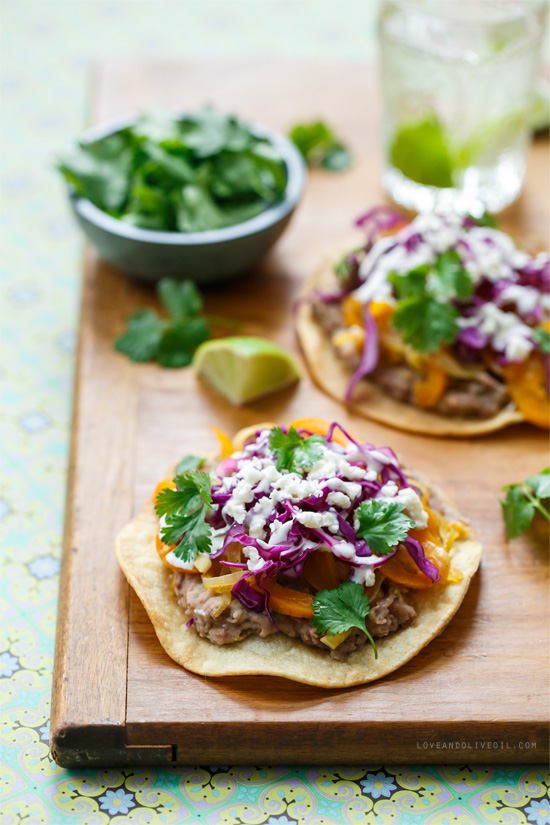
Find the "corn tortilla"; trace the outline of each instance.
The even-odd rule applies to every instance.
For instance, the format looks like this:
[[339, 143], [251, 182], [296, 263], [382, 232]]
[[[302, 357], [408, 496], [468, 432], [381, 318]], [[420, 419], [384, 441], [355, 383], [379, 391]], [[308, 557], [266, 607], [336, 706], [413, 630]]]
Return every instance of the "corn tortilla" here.
[[[328, 335], [316, 321], [310, 304], [304, 302], [299, 307], [296, 318], [297, 332], [305, 359], [316, 383], [330, 396], [343, 403], [355, 413], [401, 430], [429, 435], [465, 437], [487, 434], [526, 420], [512, 402], [492, 418], [476, 420], [470, 418], [448, 417], [395, 400], [374, 382], [365, 377], [356, 386], [352, 403], [347, 404], [344, 399], [352, 373], [337, 354]], [[349, 244], [344, 249], [324, 260], [306, 287], [304, 296], [316, 288], [329, 291], [339, 287], [333, 267], [353, 245]]]
[[[424, 590], [408, 591], [418, 615], [410, 625], [376, 641], [379, 654], [377, 661], [370, 645], [351, 653], [346, 663], [331, 659], [329, 653], [306, 645], [281, 633], [264, 638], [250, 636], [240, 642], [219, 646], [199, 636], [194, 628], [186, 626], [187, 616], [175, 598], [172, 572], [161, 560], [156, 550], [155, 541], [159, 523], [151, 499], [138, 516], [122, 529], [116, 540], [116, 553], [119, 564], [146, 609], [161, 644], [168, 655], [184, 668], [201, 675], [215, 677], [246, 675], [276, 676], [324, 688], [342, 688], [367, 683], [389, 674], [411, 659], [436, 636], [441, 632], [458, 609], [480, 562], [483, 547], [470, 532], [467, 538], [456, 541], [451, 551], [451, 570], [458, 571], [464, 576], [460, 582], [446, 585], [435, 584]], [[446, 511], [461, 519], [440, 490], [431, 487]], [[234, 444], [242, 443], [243, 431], [235, 439]]]

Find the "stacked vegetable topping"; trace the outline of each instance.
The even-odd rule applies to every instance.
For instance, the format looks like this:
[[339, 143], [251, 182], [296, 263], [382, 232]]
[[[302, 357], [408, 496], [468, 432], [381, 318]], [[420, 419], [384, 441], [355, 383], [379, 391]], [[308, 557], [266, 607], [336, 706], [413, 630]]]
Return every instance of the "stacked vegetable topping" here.
[[[356, 224], [366, 231], [366, 243], [345, 257], [335, 269], [342, 289], [329, 295], [318, 290], [311, 297], [316, 320], [327, 331], [338, 354], [353, 370], [345, 400], [350, 400], [360, 379], [368, 375], [396, 400], [451, 417], [491, 418], [504, 409], [518, 409], [525, 419], [540, 426], [549, 426], [548, 378], [548, 357], [550, 353], [550, 256], [544, 252], [534, 256], [518, 249], [510, 237], [486, 222], [445, 211], [420, 215], [410, 222], [389, 207], [379, 207], [362, 216]], [[341, 314], [337, 319], [332, 307]]]
[[[464, 528], [429, 509], [429, 492], [411, 485], [390, 448], [377, 448], [354, 439], [338, 425], [307, 420], [286, 428], [265, 428], [253, 433], [241, 451], [234, 451], [230, 440], [222, 437], [222, 462], [210, 473], [198, 468], [196, 458], [171, 481], [158, 485], [155, 509], [161, 520], [156, 546], [165, 563], [176, 571], [176, 594], [200, 634], [219, 644], [236, 641], [254, 632], [264, 636], [279, 630], [318, 648], [331, 648], [333, 656], [341, 658], [370, 640], [376, 651], [374, 636], [385, 636], [414, 619], [415, 609], [407, 600], [405, 588], [425, 588], [449, 580], [451, 544]], [[207, 610], [204, 592], [219, 600]]]

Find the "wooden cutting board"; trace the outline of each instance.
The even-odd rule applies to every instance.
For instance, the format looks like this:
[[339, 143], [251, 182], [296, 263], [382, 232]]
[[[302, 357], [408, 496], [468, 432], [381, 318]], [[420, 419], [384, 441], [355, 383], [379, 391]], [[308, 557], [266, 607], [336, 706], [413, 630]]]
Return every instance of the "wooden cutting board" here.
[[[467, 440], [439, 439], [409, 435], [350, 415], [313, 385], [306, 372], [298, 387], [238, 410], [198, 381], [190, 369], [170, 370], [132, 363], [113, 351], [112, 342], [133, 310], [156, 303], [152, 290], [131, 281], [87, 251], [85, 259], [81, 322], [53, 694], [51, 754], [63, 766], [142, 764], [440, 762], [542, 762], [548, 758], [548, 537], [506, 540], [498, 499], [503, 484], [524, 478], [548, 463], [546, 434], [525, 425], [487, 437]], [[311, 415], [338, 420], [375, 444], [394, 446], [401, 459], [444, 487], [471, 521], [485, 549], [482, 565], [457, 616], [440, 636], [398, 672], [365, 687], [328, 691], [269, 677], [203, 678], [183, 670], [165, 654], [141, 605], [117, 566], [113, 544], [118, 530], [138, 512], [167, 468], [184, 454], [215, 448], [211, 424], [231, 432], [260, 420], [286, 421]], [[265, 335], [297, 353], [291, 305], [318, 259], [348, 233], [352, 218], [381, 200], [377, 85], [372, 71], [364, 65], [161, 63], [102, 64], [95, 73], [92, 122], [153, 104], [194, 108], [208, 101], [286, 131], [293, 122], [321, 115], [335, 125], [356, 154], [356, 164], [346, 174], [311, 173], [305, 198], [283, 238], [254, 274], [206, 293], [207, 310], [243, 320], [245, 333]], [[532, 145], [524, 197], [503, 216], [503, 225], [531, 250], [548, 247], [548, 142], [543, 140]]]

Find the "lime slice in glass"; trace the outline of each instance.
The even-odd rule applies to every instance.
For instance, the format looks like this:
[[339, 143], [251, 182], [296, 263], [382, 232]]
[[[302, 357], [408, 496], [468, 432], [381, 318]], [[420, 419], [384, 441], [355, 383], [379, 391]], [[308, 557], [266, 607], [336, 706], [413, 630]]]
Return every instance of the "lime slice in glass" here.
[[296, 362], [286, 351], [264, 338], [248, 336], [236, 336], [207, 341], [199, 346], [194, 355], [193, 363], [196, 373], [234, 404], [241, 405], [286, 387], [297, 381], [300, 377]]

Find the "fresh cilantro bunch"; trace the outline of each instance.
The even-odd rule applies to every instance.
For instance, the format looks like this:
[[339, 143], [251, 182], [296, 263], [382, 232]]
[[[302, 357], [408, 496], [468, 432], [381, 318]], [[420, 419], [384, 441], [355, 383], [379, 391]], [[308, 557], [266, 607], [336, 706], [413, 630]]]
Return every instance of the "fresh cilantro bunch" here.
[[406, 538], [408, 531], [415, 526], [415, 522], [403, 513], [404, 505], [400, 502], [392, 502], [370, 499], [361, 503], [357, 509], [356, 514], [359, 524], [357, 535], [366, 541], [373, 553], [380, 556], [389, 554], [393, 548]]
[[379, 658], [376, 645], [366, 628], [365, 620], [371, 610], [369, 600], [360, 584], [356, 582], [347, 581], [342, 583], [337, 589], [318, 591], [313, 601], [313, 615], [312, 622], [321, 634], [334, 635], [344, 632], [354, 627], [360, 630], [366, 634], [375, 652], [375, 658]]
[[155, 505], [155, 511], [159, 517], [165, 517], [165, 525], [161, 528], [160, 535], [163, 542], [168, 545], [176, 545], [173, 551], [176, 557], [186, 562], [192, 562], [199, 554], [211, 552], [211, 528], [204, 518], [212, 508], [211, 483], [209, 475], [201, 470], [190, 470], [175, 477], [176, 490], [166, 488], [159, 493]]
[[392, 273], [388, 276], [399, 299], [393, 317], [393, 326], [402, 333], [404, 341], [421, 353], [428, 353], [437, 351], [442, 343], [452, 344], [455, 340], [459, 331], [457, 320], [460, 314], [452, 301], [466, 301], [472, 296], [474, 287], [473, 282], [469, 274], [464, 268], [457, 251], [452, 250], [439, 254], [433, 266], [426, 264], [418, 267], [403, 275]]
[[539, 474], [531, 476], [521, 483], [507, 485], [503, 489], [506, 493], [505, 499], [501, 503], [507, 534], [511, 538], [517, 538], [519, 534], [528, 530], [537, 511], [550, 523], [550, 513], [542, 501], [550, 498], [550, 468], [546, 468]]
[[126, 332], [116, 339], [114, 346], [116, 350], [128, 356], [132, 361], [143, 362], [156, 360], [161, 366], [172, 368], [188, 366], [197, 347], [209, 338], [211, 333], [210, 320], [217, 324], [235, 328], [238, 323], [202, 314], [203, 306], [202, 297], [192, 281], [180, 281], [165, 278], [158, 283], [157, 290], [160, 300], [170, 317], [166, 319], [159, 317], [155, 311], [150, 309], [139, 310], [128, 319]]
[[309, 166], [314, 167], [322, 167], [331, 171], [340, 171], [349, 167], [352, 159], [350, 151], [337, 137], [332, 128], [322, 121], [317, 121], [308, 123], [297, 124], [291, 130], [289, 136], [300, 151]]
[[250, 219], [281, 199], [286, 187], [287, 176], [285, 162], [269, 140], [255, 136], [250, 126], [231, 115], [206, 107], [181, 119], [163, 112], [149, 112], [140, 117], [136, 124], [92, 143], [79, 143], [58, 162], [58, 169], [78, 195], [85, 197], [112, 216], [132, 225], [151, 230], [197, 232], [230, 226]]
[[303, 475], [304, 470], [310, 468], [322, 455], [322, 449], [321, 445], [326, 444], [326, 439], [319, 435], [313, 435], [304, 439], [293, 426], [285, 433], [281, 427], [274, 427], [270, 433], [269, 442], [270, 449], [274, 452], [277, 458], [277, 467], [279, 471], [286, 470]]

